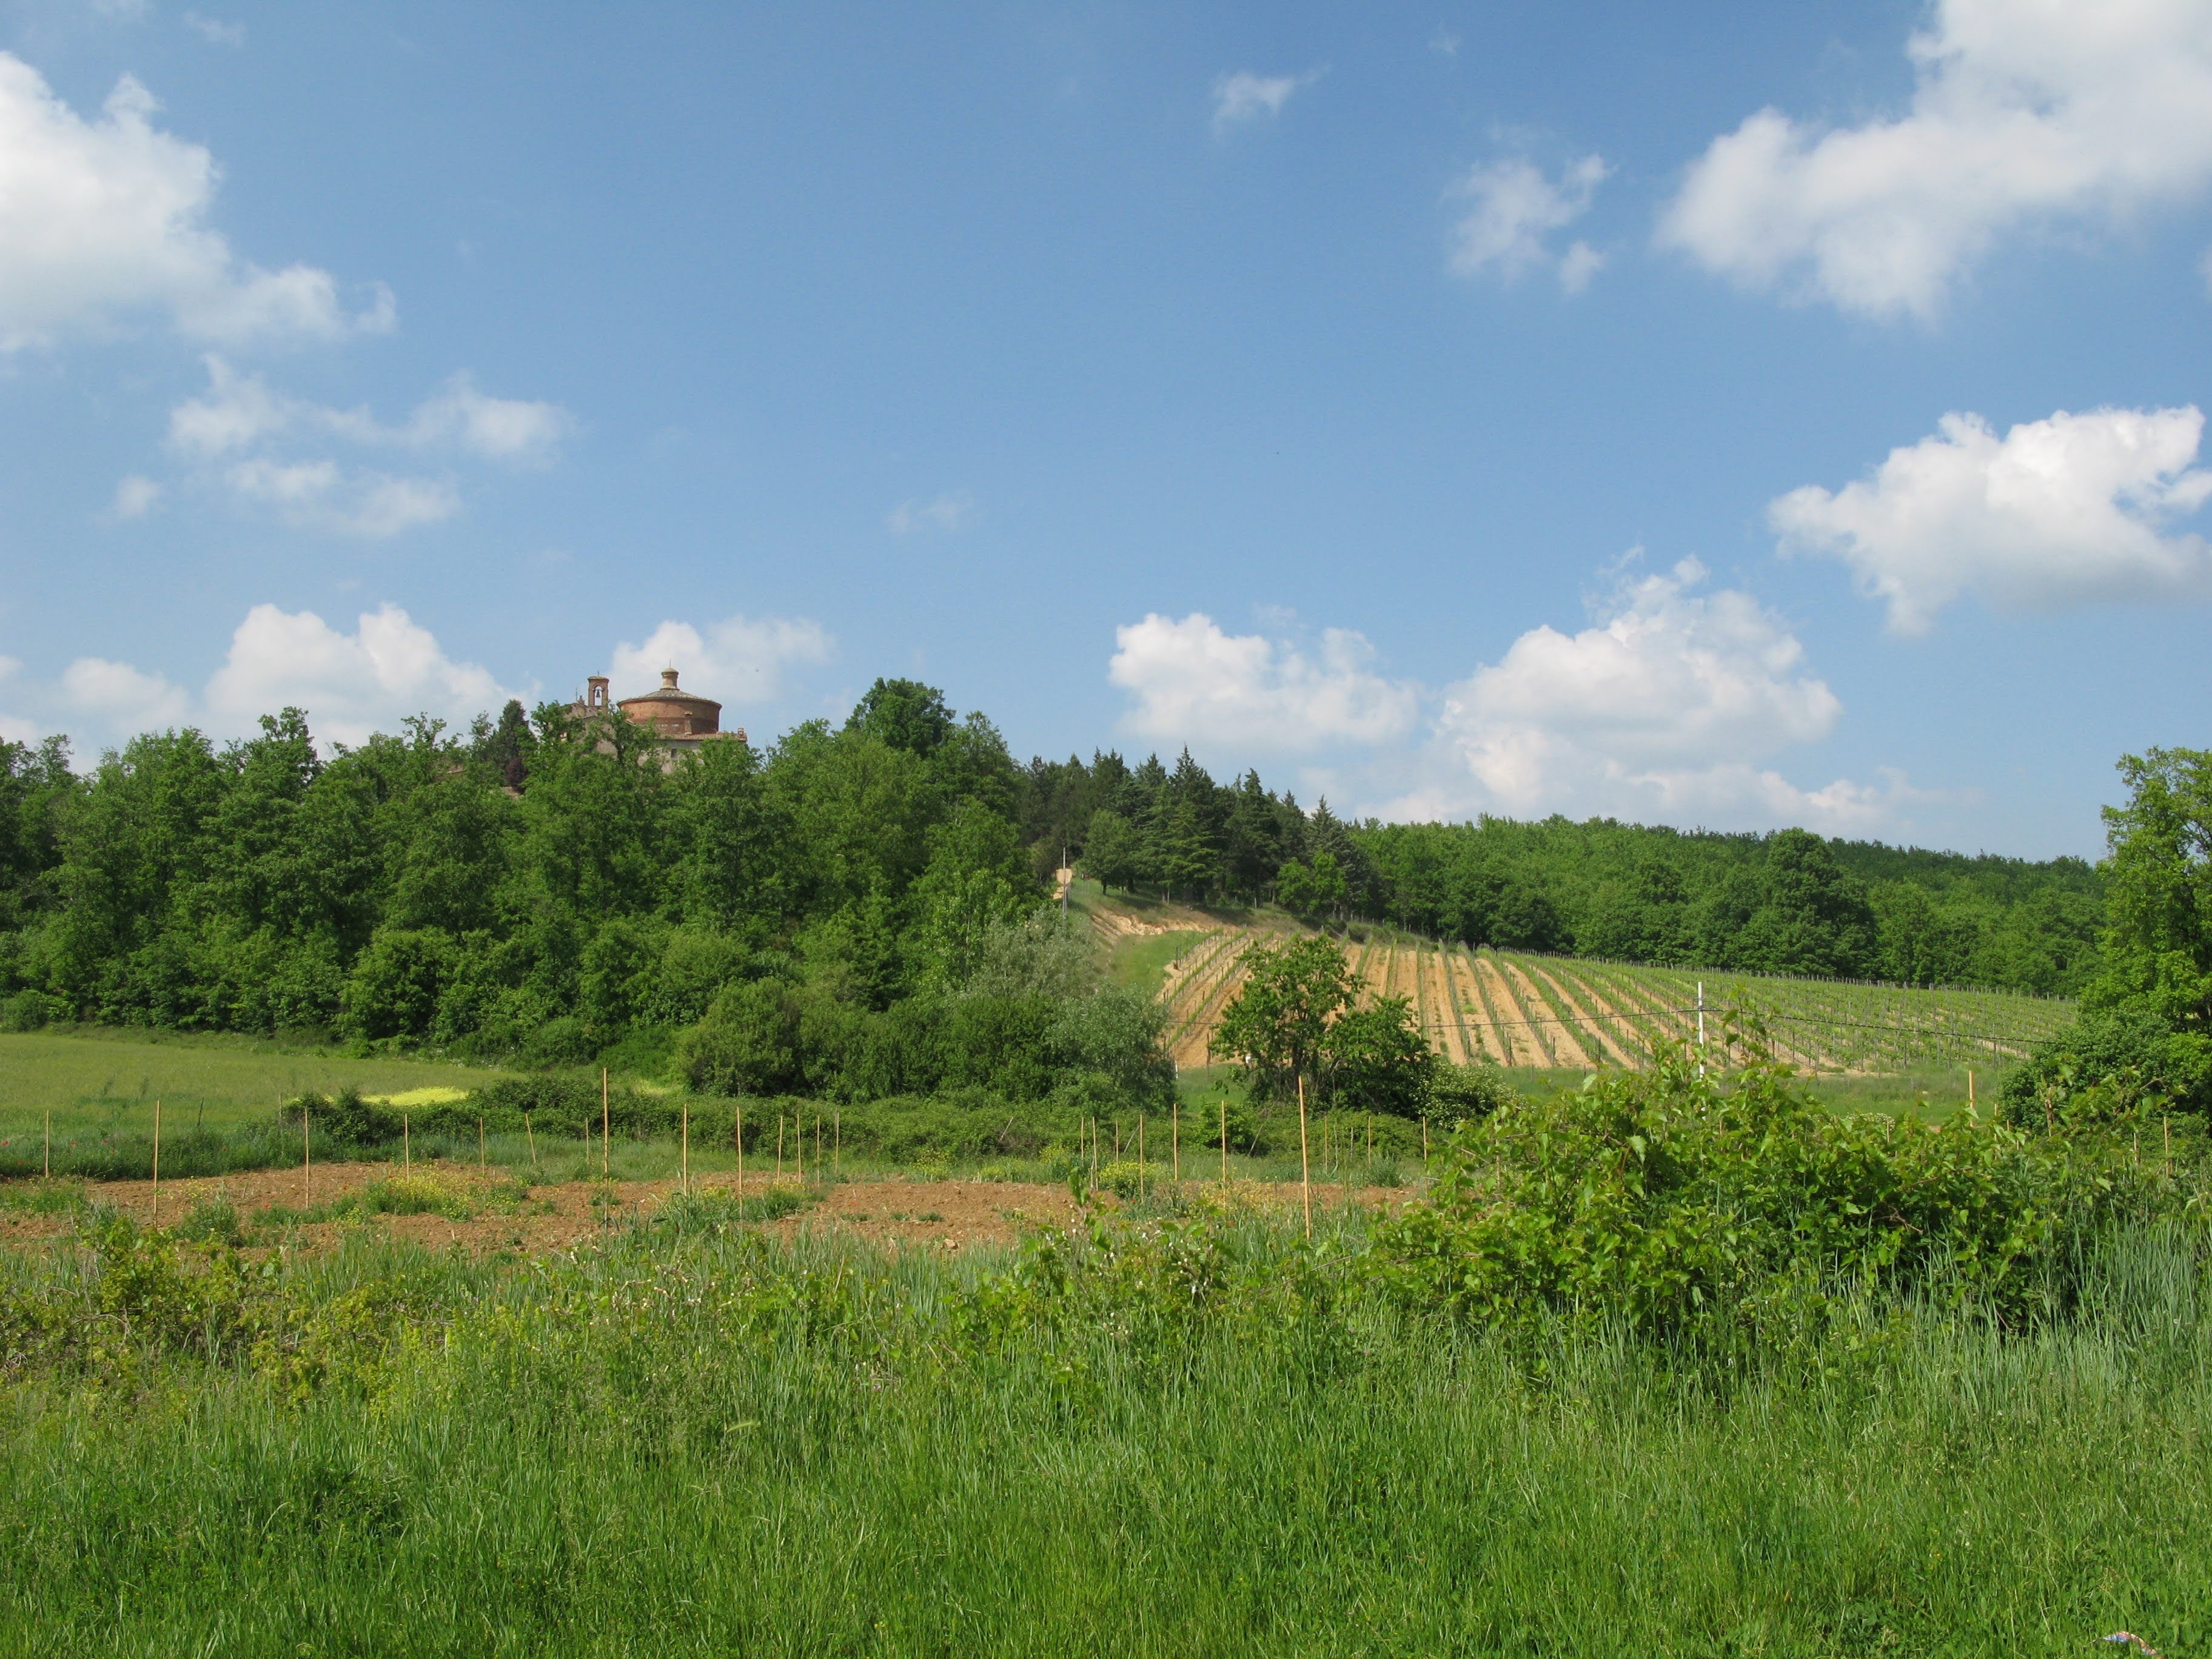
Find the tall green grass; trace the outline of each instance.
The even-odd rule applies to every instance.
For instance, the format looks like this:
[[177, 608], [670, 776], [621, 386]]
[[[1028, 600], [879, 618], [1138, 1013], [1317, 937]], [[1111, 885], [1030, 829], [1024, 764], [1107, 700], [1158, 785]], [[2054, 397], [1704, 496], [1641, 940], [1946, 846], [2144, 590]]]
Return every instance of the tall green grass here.
[[[2139, 1228], [2099, 1248], [2075, 1317], [2008, 1339], [1961, 1312], [1868, 1304], [1814, 1368], [1702, 1364], [1583, 1325], [1509, 1342], [1407, 1313], [1361, 1289], [1357, 1222], [1338, 1217], [1316, 1246], [1259, 1224], [1146, 1228], [1017, 1257], [887, 1256], [821, 1240], [776, 1247], [700, 1204], [574, 1259], [508, 1273], [365, 1241], [269, 1269], [256, 1325], [211, 1344], [119, 1233], [105, 1272], [148, 1276], [120, 1300], [77, 1252], [15, 1265], [3, 1290], [14, 1364], [0, 1464], [0, 1653], [444, 1654], [2087, 1654], [2091, 1638], [2126, 1626], [2177, 1656], [2205, 1651], [2212, 1609], [2212, 1299], [2189, 1234]], [[106, 1327], [106, 1353], [33, 1364], [26, 1309]]]

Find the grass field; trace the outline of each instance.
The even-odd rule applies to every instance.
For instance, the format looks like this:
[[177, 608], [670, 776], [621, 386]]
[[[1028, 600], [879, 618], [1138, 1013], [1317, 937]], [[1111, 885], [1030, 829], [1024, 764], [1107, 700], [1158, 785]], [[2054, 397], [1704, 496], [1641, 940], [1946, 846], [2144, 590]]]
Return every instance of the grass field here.
[[1936, 1310], [1877, 1313], [1819, 1370], [1702, 1368], [1583, 1328], [1521, 1346], [1395, 1312], [1346, 1274], [1361, 1241], [1351, 1216], [1312, 1250], [1257, 1222], [1202, 1236], [1139, 1231], [1041, 1271], [1003, 1253], [881, 1252], [822, 1240], [778, 1246], [694, 1210], [528, 1269], [366, 1241], [276, 1262], [252, 1291], [260, 1339], [210, 1342], [211, 1316], [164, 1308], [159, 1266], [110, 1243], [124, 1288], [94, 1297], [76, 1250], [0, 1260], [6, 1306], [139, 1310], [128, 1340], [10, 1372], [0, 1477], [0, 1653], [1028, 1655], [1527, 1654], [2074, 1656], [2124, 1627], [2181, 1659], [2212, 1639], [2212, 1327], [2200, 1264], [2164, 1235], [2120, 1241], [2078, 1321], [2013, 1340]]

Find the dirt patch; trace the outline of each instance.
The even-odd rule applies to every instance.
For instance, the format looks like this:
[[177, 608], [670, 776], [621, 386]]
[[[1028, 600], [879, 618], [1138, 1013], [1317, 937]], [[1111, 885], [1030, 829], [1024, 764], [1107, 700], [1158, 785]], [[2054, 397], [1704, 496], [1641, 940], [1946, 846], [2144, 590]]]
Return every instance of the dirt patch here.
[[[575, 1182], [533, 1185], [522, 1203], [498, 1208], [489, 1189], [506, 1183], [507, 1171], [418, 1162], [413, 1170], [467, 1197], [483, 1193], [486, 1206], [463, 1219], [433, 1214], [356, 1216], [286, 1228], [288, 1243], [311, 1249], [333, 1245], [349, 1231], [373, 1232], [435, 1249], [459, 1249], [475, 1255], [506, 1251], [540, 1256], [584, 1246], [658, 1209], [679, 1187], [676, 1182]], [[1065, 1228], [1081, 1220], [1081, 1207], [1064, 1186], [1019, 1182], [887, 1178], [848, 1180], [828, 1188], [810, 1207], [768, 1224], [765, 1230], [787, 1239], [802, 1233], [850, 1235], [881, 1245], [951, 1249], [1012, 1244], [1036, 1228]], [[203, 1200], [228, 1199], [245, 1226], [258, 1227], [272, 1205], [290, 1211], [325, 1205], [400, 1170], [388, 1164], [333, 1164], [311, 1170], [304, 1196], [300, 1172], [262, 1171], [161, 1182], [159, 1219], [172, 1226]], [[1288, 1212], [1299, 1207], [1300, 1188], [1294, 1183], [1233, 1182], [1228, 1189], [1194, 1181], [1185, 1185], [1221, 1204]], [[68, 1233], [72, 1218], [0, 1210], [0, 1247], [33, 1244]], [[154, 1218], [151, 1182], [93, 1182], [88, 1195], [146, 1222]], [[1395, 1209], [1415, 1195], [1411, 1187], [1360, 1188], [1353, 1200], [1370, 1210]], [[696, 1179], [695, 1190], [727, 1194], [736, 1189], [734, 1176]], [[1316, 1205], [1342, 1203], [1341, 1187], [1316, 1181]], [[774, 1177], [748, 1175], [744, 1191], [757, 1195], [778, 1184]], [[1103, 1211], [1119, 1207], [1110, 1194], [1096, 1200]]]

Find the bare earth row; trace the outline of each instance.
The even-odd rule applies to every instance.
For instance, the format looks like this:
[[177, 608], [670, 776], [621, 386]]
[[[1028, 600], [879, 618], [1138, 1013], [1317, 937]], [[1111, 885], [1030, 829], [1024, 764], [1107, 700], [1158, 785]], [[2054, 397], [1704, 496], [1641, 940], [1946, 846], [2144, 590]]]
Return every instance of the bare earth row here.
[[[1656, 1044], [1697, 1040], [1702, 1006], [1706, 1042], [1724, 1048], [1750, 1029], [1778, 1056], [1812, 1071], [1870, 1075], [1937, 1062], [2013, 1060], [2072, 1018], [2070, 1003], [1995, 992], [1942, 991], [1696, 972], [1370, 938], [1346, 941], [1348, 958], [1369, 999], [1406, 998], [1432, 1047], [1451, 1061], [1563, 1069], [1644, 1066]], [[1161, 994], [1170, 1011], [1170, 1048], [1180, 1066], [1208, 1065], [1211, 1035], [1244, 978], [1246, 950], [1283, 936], [1256, 928], [1216, 925], [1170, 969]]]

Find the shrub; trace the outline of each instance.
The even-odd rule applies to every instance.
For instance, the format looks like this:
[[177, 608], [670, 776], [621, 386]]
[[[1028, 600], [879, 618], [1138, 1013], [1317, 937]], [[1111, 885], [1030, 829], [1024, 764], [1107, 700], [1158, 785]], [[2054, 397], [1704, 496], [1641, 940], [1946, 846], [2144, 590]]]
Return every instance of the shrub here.
[[2169, 1109], [2203, 1114], [2212, 1109], [2212, 1042], [2202, 1033], [2176, 1030], [2163, 1017], [2143, 1008], [2115, 1008], [2087, 1013], [2077, 1024], [2042, 1043], [2005, 1082], [2001, 1109], [2006, 1121], [2018, 1127], [2081, 1127]]
[[1784, 1331], [1840, 1283], [1892, 1292], [1927, 1292], [1942, 1285], [2014, 1321], [2065, 1297], [2071, 1246], [2142, 1192], [2123, 1160], [2094, 1146], [2027, 1136], [2002, 1124], [1963, 1117], [1946, 1124], [1829, 1114], [1778, 1066], [1756, 1065], [1727, 1079], [1698, 1077], [1692, 1056], [1678, 1049], [1646, 1073], [1604, 1073], [1545, 1101], [1510, 1105], [1455, 1137], [1431, 1195], [1379, 1229], [1381, 1254], [1404, 1293], [1481, 1322], [1518, 1327], [1556, 1316], [1615, 1318], [1647, 1334]]

